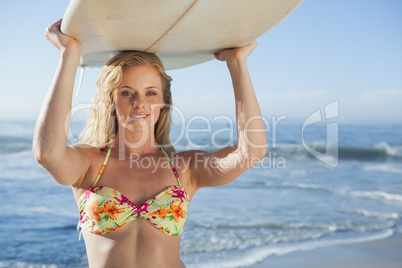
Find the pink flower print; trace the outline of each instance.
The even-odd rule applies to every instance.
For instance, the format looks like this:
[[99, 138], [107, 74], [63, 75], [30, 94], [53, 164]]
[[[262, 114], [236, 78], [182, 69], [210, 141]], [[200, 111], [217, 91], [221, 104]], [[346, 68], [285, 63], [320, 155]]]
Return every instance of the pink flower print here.
[[148, 214], [148, 209], [147, 209], [150, 204], [149, 203], [145, 203], [143, 204], [138, 207], [138, 211], [137, 213], [141, 215], [145, 215]]
[[89, 199], [92, 192], [88, 190], [86, 192], [85, 190], [84, 197], [83, 202], [84, 202]]
[[90, 189], [93, 193], [98, 194], [100, 193], [98, 192], [101, 192], [104, 187], [102, 186], [97, 186], [95, 187]]
[[83, 214], [86, 213], [81, 210], [80, 212], [79, 219], [80, 224], [81, 223], [85, 223], [86, 219], [85, 220]]
[[132, 202], [123, 195], [118, 196], [120, 195], [116, 196], [115, 198], [119, 203], [121, 205], [127, 205], [132, 206]]
[[185, 191], [182, 189], [177, 189], [179, 190], [172, 189], [172, 192], [175, 194], [172, 194], [172, 197], [175, 198], [179, 198], [182, 200], [180, 201], [185, 201], [186, 197], [185, 195]]

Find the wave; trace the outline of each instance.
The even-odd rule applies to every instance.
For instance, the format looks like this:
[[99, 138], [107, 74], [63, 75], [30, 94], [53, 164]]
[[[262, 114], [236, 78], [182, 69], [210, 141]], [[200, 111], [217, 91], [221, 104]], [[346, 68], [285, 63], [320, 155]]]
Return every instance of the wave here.
[[7, 136], [0, 136], [0, 153], [4, 154], [5, 153], [15, 153], [27, 151], [31, 151], [32, 145], [32, 138], [19, 137]]
[[182, 255], [215, 253], [220, 254], [228, 251], [237, 250], [243, 250], [264, 245], [269, 245], [287, 243], [299, 243], [305, 241], [310, 241], [332, 236], [357, 234], [377, 232], [392, 228], [396, 225], [393, 221], [379, 222], [369, 222], [353, 221], [347, 220], [343, 221], [334, 219], [328, 222], [318, 222], [314, 223], [304, 222], [299, 222], [284, 224], [271, 223], [259, 224], [246, 224], [214, 225], [202, 225], [190, 223], [185, 227], [190, 230], [183, 241], [181, 251]]
[[[320, 222], [313, 223], [305, 222], [285, 223], [281, 224], [271, 223], [249, 224], [216, 225], [201, 224], [192, 224], [187, 228], [194, 229], [198, 228], [215, 230], [219, 231], [230, 230], [262, 230], [279, 231], [288, 230], [286, 231], [295, 230], [318, 230], [327, 232], [328, 231], [332, 232], [341, 231], [343, 232], [348, 231], [377, 231], [392, 226], [393, 223], [386, 223], [382, 222], [372, 223], [368, 223], [345, 221], [337, 221], [333, 221], [326, 223], [318, 223]], [[398, 219], [399, 215], [396, 213], [390, 213], [372, 212], [362, 210], [360, 211], [354, 211], [353, 213], [366, 216], [371, 216], [387, 218]]]
[[[402, 146], [392, 146], [385, 142], [382, 142], [371, 147], [363, 148], [365, 147], [342, 146], [343, 145], [338, 146], [338, 158], [341, 160], [375, 160], [379, 161], [392, 160], [400, 160], [402, 157]], [[311, 144], [280, 144], [274, 147], [269, 147], [268, 152], [275, 153], [279, 155], [282, 155], [290, 159], [299, 160], [304, 159], [315, 158], [305, 149], [308, 147], [322, 154], [326, 154], [327, 145], [324, 143], [315, 143]], [[325, 155], [328, 157], [336, 157], [336, 155], [330, 153], [334, 150], [329, 150], [328, 154]]]
[[238, 224], [219, 225], [215, 224], [191, 224], [188, 229], [196, 228], [200, 228], [218, 230], [233, 230], [237, 229], [246, 230], [259, 230], [263, 229], [278, 230], [288, 230], [295, 229], [299, 230], [303, 229], [320, 230], [328, 230], [333, 231], [337, 229], [341, 229], [341, 226], [336, 227], [334, 224], [318, 223], [307, 223], [302, 222], [298, 223], [290, 223], [286, 224], [274, 223]]
[[379, 191], [339, 191], [337, 192], [343, 195], [345, 195], [359, 197], [364, 197], [374, 199], [378, 199], [382, 200], [393, 201], [402, 202], [402, 195], [398, 194], [393, 194], [385, 192]]
[[226, 258], [222, 260], [215, 260], [202, 263], [202, 261], [198, 261], [197, 263], [186, 263], [186, 267], [193, 268], [215, 267], [220, 268], [231, 268], [251, 266], [261, 262], [271, 256], [277, 255], [279, 256], [288, 254], [293, 252], [311, 250], [318, 248], [346, 244], [359, 243], [383, 239], [391, 237], [395, 233], [391, 230], [384, 230], [386, 231], [367, 236], [348, 238], [343, 238], [323, 239], [311, 241], [307, 241], [298, 243], [287, 243], [268, 246], [257, 247], [257, 248], [246, 250], [230, 256], [226, 256]]
[[55, 264], [43, 264], [37, 263], [19, 262], [0, 262], [0, 268], [59, 268], [61, 267]]
[[[373, 147], [361, 147], [338, 145], [338, 158], [341, 160], [375, 160], [379, 161], [392, 160], [400, 160], [402, 157], [402, 145], [389, 145], [386, 141], [375, 144]], [[267, 156], [271, 156], [274, 154], [285, 157], [291, 160], [305, 160], [314, 159], [316, 158], [305, 149], [308, 147], [329, 157], [336, 157], [335, 155], [331, 155], [331, 149], [326, 155], [326, 143], [322, 142], [315, 142], [308, 144], [293, 143], [285, 144], [278, 144], [274, 146], [269, 145], [267, 152]], [[229, 141], [232, 139], [227, 139], [220, 137], [215, 137], [213, 138], [201, 136], [196, 136], [193, 138], [189, 137], [181, 139], [177, 144], [177, 141], [174, 145], [177, 151], [194, 150], [203, 150], [208, 152], [212, 152], [234, 143]], [[30, 151], [32, 147], [32, 136], [14, 136], [3, 132], [0, 136], [0, 153], [12, 153], [26, 151]]]
[[352, 212], [353, 214], [360, 215], [368, 217], [384, 218], [389, 219], [393, 219], [395, 220], [399, 218], [400, 217], [398, 213], [389, 213], [373, 211], [363, 210], [357, 210]]
[[385, 164], [378, 164], [374, 165], [371, 165], [363, 167], [363, 170], [368, 171], [378, 171], [382, 172], [393, 173], [402, 174], [402, 169], [400, 168]]
[[385, 201], [391, 201], [402, 202], [402, 195], [400, 194], [384, 192], [385, 191], [351, 190], [344, 190], [334, 189], [318, 185], [312, 184], [299, 183], [283, 182], [265, 181], [257, 180], [252, 181], [238, 181], [241, 183], [245, 183], [249, 184], [249, 183], [268, 186], [273, 187], [282, 187], [298, 189], [310, 191], [323, 191], [335, 194], [346, 196], [367, 198], [380, 200]]
[[[371, 147], [363, 148], [365, 147], [343, 146], [338, 146], [338, 156], [333, 154], [334, 150], [330, 149], [326, 155], [326, 143], [300, 144], [279, 144], [273, 147], [269, 145], [268, 146], [266, 157], [283, 157], [286, 159], [297, 161], [315, 159], [315, 158], [311, 153], [307, 151], [306, 147], [323, 154], [322, 157], [335, 158], [336, 156], [340, 160], [350, 160], [373, 161], [402, 160], [402, 146], [392, 146], [385, 142], [382, 142]], [[212, 152], [223, 147], [206, 146], [207, 141], [204, 141], [197, 144], [185, 143], [186, 144], [180, 143], [175, 145], [176, 150], [180, 152], [187, 150], [201, 150], [209, 152]]]
[[77, 260], [77, 262], [73, 263], [63, 264], [59, 264], [39, 263], [32, 262], [12, 261], [0, 261], [0, 268], [65, 268], [69, 267], [78, 268], [88, 268], [88, 263], [86, 257], [83, 256], [81, 259]]

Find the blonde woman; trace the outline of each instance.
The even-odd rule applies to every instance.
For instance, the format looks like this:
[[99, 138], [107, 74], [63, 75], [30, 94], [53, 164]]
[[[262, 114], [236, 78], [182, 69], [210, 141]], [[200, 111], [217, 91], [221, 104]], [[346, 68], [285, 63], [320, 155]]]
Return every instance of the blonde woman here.
[[[265, 155], [266, 140], [259, 107], [248, 72], [246, 59], [256, 46], [255, 41], [244, 47], [225, 50], [214, 55], [219, 61], [226, 61], [232, 78], [237, 110], [237, 143], [212, 153], [200, 151], [187, 151], [176, 153], [169, 140], [171, 95], [170, 90], [170, 78], [165, 72], [159, 59], [153, 54], [138, 52], [121, 53], [110, 60], [104, 67], [98, 80], [98, 90], [94, 98], [91, 118], [81, 137], [81, 143], [67, 147], [67, 138], [65, 129], [69, 129], [70, 118], [65, 119], [71, 109], [73, 86], [82, 48], [81, 42], [60, 33], [61, 19], [47, 28], [45, 34], [48, 40], [62, 52], [55, 76], [44, 101], [37, 123], [34, 137], [33, 152], [36, 159], [59, 184], [71, 185], [79, 210], [79, 223], [85, 242], [90, 267], [185, 267], [179, 256], [180, 239], [187, 217], [187, 208], [195, 192], [202, 187], [220, 186], [231, 182]], [[141, 166], [142, 160], [150, 164]]]

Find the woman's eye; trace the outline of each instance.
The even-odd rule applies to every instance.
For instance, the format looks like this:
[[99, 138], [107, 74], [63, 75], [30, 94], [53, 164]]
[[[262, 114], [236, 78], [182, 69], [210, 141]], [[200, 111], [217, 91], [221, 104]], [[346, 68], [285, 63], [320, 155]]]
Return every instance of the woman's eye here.
[[150, 91], [151, 92], [147, 92], [147, 95], [157, 95], [156, 92]]
[[127, 91], [126, 91], [122, 92], [123, 97], [124, 96], [128, 96], [132, 94], [131, 93]]

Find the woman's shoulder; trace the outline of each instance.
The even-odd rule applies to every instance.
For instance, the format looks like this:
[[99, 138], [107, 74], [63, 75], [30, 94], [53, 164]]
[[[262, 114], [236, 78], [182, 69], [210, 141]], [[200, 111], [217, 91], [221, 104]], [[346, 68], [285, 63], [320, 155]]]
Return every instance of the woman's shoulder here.
[[105, 158], [107, 151], [102, 148], [98, 148], [98, 147], [83, 143], [78, 143], [69, 146], [70, 148], [79, 152], [89, 160], [87, 169], [80, 180], [78, 180], [73, 186], [77, 190], [88, 189], [93, 183], [92, 179], [98, 173], [99, 169], [103, 162]]
[[191, 160], [191, 161], [197, 157], [200, 156], [207, 154], [208, 152], [201, 150], [186, 150], [188, 151], [184, 151], [178, 152], [174, 154], [174, 158], [178, 158], [178, 159], [182, 158], [184, 159]]
[[176, 152], [172, 157], [172, 161], [174, 166], [178, 173], [181, 182], [183, 186], [186, 190], [191, 199], [197, 189], [195, 182], [192, 177], [192, 169], [194, 165], [198, 165], [197, 161], [201, 161], [201, 156], [206, 154], [207, 152], [200, 150], [190, 150], [186, 151]]
[[193, 166], [197, 163], [201, 163], [204, 155], [208, 153], [208, 152], [200, 150], [189, 150], [185, 151], [182, 151], [174, 154], [174, 155], [172, 159], [176, 166], [186, 171], [190, 171], [191, 166]]

